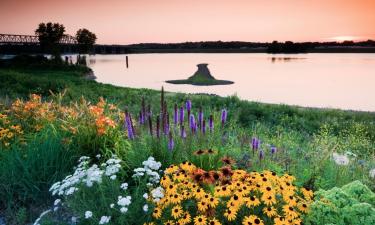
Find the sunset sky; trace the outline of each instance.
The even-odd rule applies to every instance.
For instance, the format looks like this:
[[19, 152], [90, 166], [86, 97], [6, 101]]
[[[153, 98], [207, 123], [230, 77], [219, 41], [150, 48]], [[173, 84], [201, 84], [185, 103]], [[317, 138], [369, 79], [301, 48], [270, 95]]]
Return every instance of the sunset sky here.
[[0, 33], [17, 34], [33, 34], [39, 22], [58, 22], [64, 24], [68, 33], [73, 35], [80, 28], [85, 27], [98, 35], [98, 43], [105, 44], [123, 44], [153, 42], [216, 41], [246, 41], [263, 42], [275, 40], [284, 41], [324, 41], [352, 39], [357, 40], [375, 39], [375, 0], [0, 0]]

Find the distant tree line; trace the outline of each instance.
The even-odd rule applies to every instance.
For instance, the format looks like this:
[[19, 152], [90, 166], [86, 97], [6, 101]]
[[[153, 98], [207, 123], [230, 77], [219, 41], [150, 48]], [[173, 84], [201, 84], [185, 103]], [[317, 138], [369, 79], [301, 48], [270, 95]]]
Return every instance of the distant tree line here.
[[322, 47], [320, 48], [339, 47], [375, 47], [375, 40], [366, 40], [368, 41], [355, 42], [351, 41], [337, 42], [301, 42], [295, 43], [291, 41], [282, 42], [274, 41], [270, 43], [254, 42], [248, 42], [234, 41], [228, 42], [218, 41], [196, 42], [172, 43], [144, 43], [128, 45], [126, 46], [130, 49], [140, 50], [145, 49], [245, 49], [264, 48], [269, 53], [302, 53], [307, 52], [312, 49]]

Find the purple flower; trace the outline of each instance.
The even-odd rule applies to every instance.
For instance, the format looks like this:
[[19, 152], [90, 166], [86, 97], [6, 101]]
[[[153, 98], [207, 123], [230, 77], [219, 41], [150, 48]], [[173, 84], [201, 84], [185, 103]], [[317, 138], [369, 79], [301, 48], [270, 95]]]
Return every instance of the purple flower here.
[[212, 132], [214, 127], [213, 119], [213, 115], [210, 115], [209, 118], [209, 128], [210, 132]]
[[174, 124], [177, 125], [178, 119], [178, 108], [176, 103], [174, 106]]
[[198, 127], [202, 127], [203, 116], [203, 112], [201, 107], [200, 107], [198, 115]]
[[227, 119], [227, 110], [225, 109], [222, 110], [221, 119], [222, 125], [223, 127]]
[[190, 115], [190, 124], [189, 122], [191, 130], [194, 131], [195, 125], [195, 119], [194, 115]]
[[126, 110], [125, 112], [125, 121], [127, 129], [128, 137], [130, 139], [134, 139], [134, 135], [132, 126], [131, 121], [131, 119], [128, 112]]
[[180, 134], [181, 138], [186, 138], [186, 134], [183, 124], [181, 127]]
[[179, 114], [180, 112], [179, 117], [179, 123], [182, 124], [184, 123], [184, 108], [182, 107], [180, 107], [180, 111]]
[[275, 154], [277, 152], [277, 148], [275, 146], [271, 146], [271, 154]]
[[258, 150], [260, 145], [260, 140], [255, 137], [253, 137], [252, 140], [252, 149], [254, 150]]
[[257, 139], [258, 138], [254, 137], [252, 139], [252, 150], [255, 150], [256, 149], [256, 145]]
[[187, 100], [186, 103], [186, 107], [187, 111], [191, 111], [192, 105], [192, 104], [191, 100]]
[[172, 151], [174, 147], [174, 143], [172, 135], [172, 132], [169, 132], [168, 141], [168, 147], [169, 151]]
[[140, 111], [139, 114], [139, 124], [142, 125], [145, 123], [145, 119], [144, 115], [142, 111]]

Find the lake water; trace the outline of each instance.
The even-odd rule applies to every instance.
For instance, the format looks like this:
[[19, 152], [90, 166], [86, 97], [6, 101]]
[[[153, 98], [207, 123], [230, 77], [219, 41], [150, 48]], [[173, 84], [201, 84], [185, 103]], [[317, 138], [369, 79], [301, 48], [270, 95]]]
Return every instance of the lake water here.
[[[129, 55], [129, 68], [126, 68], [125, 55], [100, 55], [90, 56], [88, 61], [96, 76], [98, 82], [107, 83], [119, 86], [141, 88], [147, 88], [159, 90], [163, 85], [166, 91], [189, 93], [208, 93], [223, 96], [236, 95], [242, 99], [267, 103], [279, 103], [312, 107], [324, 107], [368, 111], [375, 111], [375, 54], [295, 54], [281, 55], [259, 54], [135, 54]], [[209, 63], [208, 67], [215, 78], [234, 81], [234, 85], [206, 86], [178, 85], [164, 83], [166, 79], [185, 79], [195, 72], [199, 63]]]

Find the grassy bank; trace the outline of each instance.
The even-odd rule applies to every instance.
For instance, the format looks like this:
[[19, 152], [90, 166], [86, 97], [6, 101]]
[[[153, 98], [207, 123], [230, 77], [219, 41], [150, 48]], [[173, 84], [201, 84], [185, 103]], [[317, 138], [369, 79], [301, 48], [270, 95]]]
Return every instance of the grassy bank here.
[[[221, 171], [229, 166], [221, 158], [226, 157], [233, 171], [241, 169], [248, 171], [273, 170], [280, 178], [281, 186], [290, 173], [297, 179], [293, 183], [299, 188], [304, 187], [314, 190], [340, 187], [356, 180], [375, 190], [375, 183], [368, 171], [375, 167], [375, 113], [322, 109], [314, 109], [283, 105], [266, 104], [241, 100], [234, 96], [226, 98], [208, 95], [194, 95], [166, 92], [161, 99], [160, 91], [119, 87], [84, 79], [88, 68], [77, 66], [7, 66], [0, 68], [0, 124], [2, 128], [0, 150], [0, 216], [6, 219], [9, 224], [26, 224], [36, 219], [41, 212], [58, 206], [63, 211], [49, 212], [43, 224], [66, 224], [73, 216], [79, 219], [79, 224], [97, 224], [102, 216], [111, 216], [111, 224], [141, 224], [152, 221], [157, 225], [174, 218], [164, 215], [156, 221], [151, 214], [155, 205], [141, 197], [159, 184], [140, 172], [148, 166], [153, 169], [156, 163], [150, 157], [159, 162], [158, 169], [164, 170], [172, 164], [176, 165], [188, 161], [207, 171]], [[100, 177], [101, 183], [94, 183], [98, 177], [93, 177], [94, 186], [78, 183], [71, 187], [74, 194], [63, 194], [53, 197], [49, 188], [56, 182], [73, 173], [78, 159], [82, 156], [88, 156], [80, 171], [95, 171], [99, 174], [112, 166], [120, 169], [108, 176]], [[131, 196], [133, 206], [125, 209], [109, 207], [111, 203], [116, 203], [119, 196]], [[185, 113], [185, 120], [181, 123], [174, 121], [175, 105]], [[197, 216], [197, 209], [190, 203], [184, 206], [193, 216]], [[201, 121], [197, 127], [192, 127], [191, 123], [198, 123], [200, 112], [206, 123], [203, 130]], [[217, 218], [230, 224], [222, 208]], [[321, 216], [316, 209], [314, 218], [307, 219], [313, 224]], [[273, 219], [257, 214], [267, 224], [272, 224]], [[88, 209], [94, 215], [87, 220], [83, 220]], [[52, 203], [57, 197], [64, 202], [64, 206]], [[241, 224], [243, 216], [240, 211], [235, 224]], [[119, 188], [125, 180], [128, 184], [126, 191]], [[362, 201], [372, 202], [368, 193], [365, 199], [357, 197]], [[355, 187], [368, 192], [361, 184], [355, 183]], [[193, 122], [187, 117], [188, 112], [195, 116]], [[337, 155], [345, 158], [344, 162], [335, 160]], [[145, 203], [150, 208], [147, 214], [143, 208]], [[277, 200], [278, 208], [286, 202]], [[214, 149], [200, 153], [198, 149]], [[213, 125], [211, 130], [209, 123], [211, 115]], [[258, 146], [254, 146], [253, 140], [258, 140]], [[210, 185], [203, 185], [207, 192]], [[55, 190], [62, 190], [55, 184]], [[163, 128], [162, 123], [170, 124]], [[91, 167], [94, 163], [100, 166]], [[150, 118], [152, 126], [150, 133]]]

